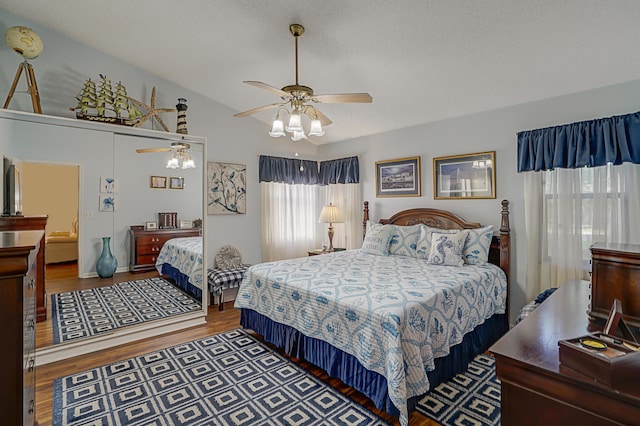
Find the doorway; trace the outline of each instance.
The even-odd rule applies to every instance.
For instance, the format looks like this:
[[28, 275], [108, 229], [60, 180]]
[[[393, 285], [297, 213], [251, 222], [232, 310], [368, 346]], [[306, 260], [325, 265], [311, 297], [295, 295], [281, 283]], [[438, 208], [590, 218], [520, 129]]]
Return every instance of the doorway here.
[[68, 266], [77, 269], [78, 255], [78, 237], [79, 231], [78, 222], [79, 200], [79, 166], [43, 163], [22, 162], [22, 208], [25, 216], [40, 215], [47, 215], [45, 253], [45, 261], [47, 268], [52, 267]]

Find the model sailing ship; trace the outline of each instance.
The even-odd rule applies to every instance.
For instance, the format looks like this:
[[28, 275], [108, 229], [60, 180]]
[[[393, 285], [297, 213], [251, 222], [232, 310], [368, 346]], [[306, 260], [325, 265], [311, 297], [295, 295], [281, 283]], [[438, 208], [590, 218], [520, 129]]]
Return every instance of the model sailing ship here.
[[127, 95], [126, 88], [118, 81], [114, 92], [112, 88], [111, 81], [104, 76], [100, 74], [101, 79], [100, 86], [96, 91], [96, 83], [89, 78], [84, 84], [80, 92], [76, 98], [78, 101], [76, 108], [69, 108], [74, 111], [77, 118], [95, 121], [133, 126], [140, 120], [142, 114]]

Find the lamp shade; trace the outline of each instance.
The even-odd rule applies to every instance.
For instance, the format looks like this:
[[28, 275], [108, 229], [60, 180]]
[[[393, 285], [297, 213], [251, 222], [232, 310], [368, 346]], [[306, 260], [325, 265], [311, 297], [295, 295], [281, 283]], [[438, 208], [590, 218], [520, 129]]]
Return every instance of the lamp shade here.
[[331, 204], [329, 206], [324, 206], [322, 210], [319, 218], [318, 223], [342, 223], [344, 219], [342, 213], [338, 207]]

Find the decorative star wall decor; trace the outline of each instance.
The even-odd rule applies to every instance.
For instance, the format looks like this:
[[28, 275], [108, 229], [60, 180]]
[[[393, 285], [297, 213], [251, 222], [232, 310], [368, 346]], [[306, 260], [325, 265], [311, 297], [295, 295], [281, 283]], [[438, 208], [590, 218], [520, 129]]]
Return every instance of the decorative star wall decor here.
[[160, 117], [158, 113], [171, 112], [176, 112], [177, 110], [173, 108], [156, 108], [156, 87], [154, 86], [152, 90], [150, 106], [144, 103], [130, 97], [129, 98], [133, 103], [142, 108], [146, 110], [146, 112], [135, 125], [136, 127], [140, 127], [144, 122], [151, 118], [155, 118], [157, 122], [161, 125], [166, 132], [169, 132], [169, 129]]

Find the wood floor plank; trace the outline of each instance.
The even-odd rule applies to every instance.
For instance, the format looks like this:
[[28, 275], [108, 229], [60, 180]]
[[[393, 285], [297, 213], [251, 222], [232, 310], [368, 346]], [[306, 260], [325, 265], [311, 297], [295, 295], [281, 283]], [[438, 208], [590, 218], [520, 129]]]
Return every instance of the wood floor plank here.
[[[216, 307], [210, 307], [205, 324], [164, 335], [158, 336], [49, 364], [38, 367], [36, 371], [36, 417], [40, 425], [48, 426], [52, 424], [53, 394], [53, 383], [54, 379], [139, 355], [240, 327], [240, 312], [233, 307], [233, 302], [225, 302], [223, 311], [219, 312]], [[324, 371], [303, 361], [292, 359], [296, 363], [353, 400], [361, 404], [395, 425], [399, 424], [398, 419], [376, 409], [372, 402], [364, 395], [334, 378], [329, 377]], [[70, 272], [57, 269], [51, 273], [47, 267], [47, 280], [51, 278], [51, 283], [47, 281], [47, 291], [62, 289], [69, 291], [100, 284], [100, 279], [79, 279]], [[414, 426], [439, 426], [437, 423], [414, 411], [410, 417], [409, 425]], [[145, 277], [144, 275], [124, 273], [113, 277], [118, 282]], [[37, 328], [43, 323], [38, 323]]]

